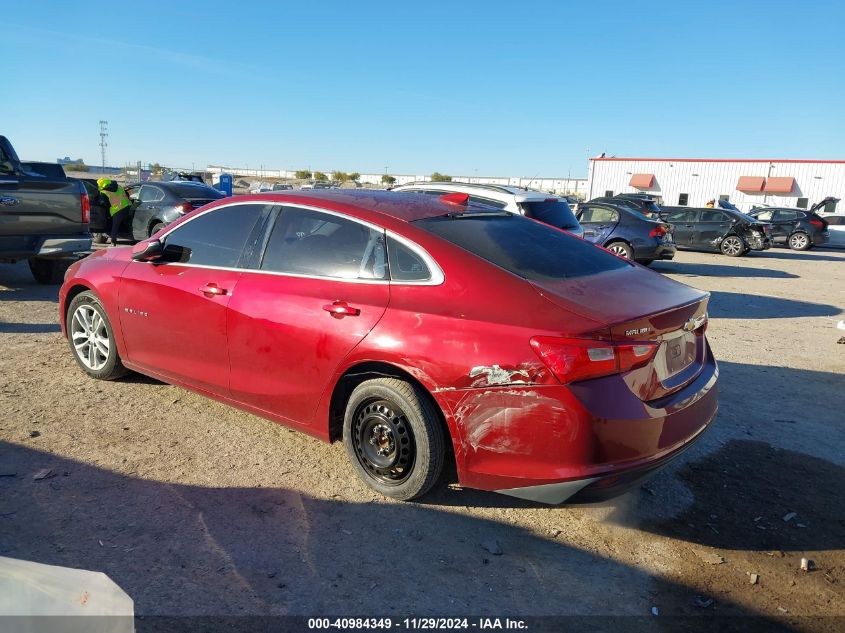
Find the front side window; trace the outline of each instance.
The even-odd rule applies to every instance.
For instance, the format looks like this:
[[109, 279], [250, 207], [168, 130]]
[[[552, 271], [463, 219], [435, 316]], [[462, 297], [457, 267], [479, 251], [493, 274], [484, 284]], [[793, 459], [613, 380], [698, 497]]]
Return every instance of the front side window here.
[[700, 222], [704, 222], [719, 223], [728, 221], [727, 216], [723, 213], [719, 211], [707, 210], [701, 212]]
[[387, 267], [384, 232], [373, 229], [358, 222], [322, 212], [294, 207], [285, 207], [282, 211], [271, 233], [261, 263], [261, 269], [274, 272], [344, 279], [387, 279]]
[[177, 227], [164, 237], [165, 246], [179, 246], [185, 250], [180, 262], [195, 265], [228, 268], [238, 268], [247, 241], [265, 205], [257, 204], [238, 204], [215, 209], [202, 214]]
[[773, 216], [773, 211], [768, 210], [766, 211], [762, 211], [757, 213], [753, 216], [758, 220], [767, 222], [772, 220]]

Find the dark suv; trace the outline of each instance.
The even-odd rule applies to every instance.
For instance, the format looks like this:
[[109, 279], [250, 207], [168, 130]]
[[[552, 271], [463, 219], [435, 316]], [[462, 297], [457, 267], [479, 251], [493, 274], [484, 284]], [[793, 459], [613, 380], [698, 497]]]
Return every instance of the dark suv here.
[[644, 265], [649, 265], [655, 260], [671, 260], [675, 256], [676, 249], [670, 227], [661, 220], [652, 219], [633, 207], [626, 204], [621, 200], [612, 199], [614, 203], [589, 201], [578, 206], [577, 218], [584, 230], [584, 239], [604, 247], [619, 256], [634, 260]]
[[790, 249], [802, 251], [827, 243], [829, 238], [828, 224], [824, 219], [813, 212], [794, 208], [762, 208], [751, 211], [748, 215], [762, 222], [768, 222], [771, 226], [772, 240], [774, 244], [788, 245]]
[[730, 209], [665, 206], [661, 210], [661, 218], [672, 226], [675, 243], [678, 248], [695, 250], [716, 251], [732, 257], [743, 256], [751, 250], [765, 250], [771, 247], [770, 226], [738, 211]]

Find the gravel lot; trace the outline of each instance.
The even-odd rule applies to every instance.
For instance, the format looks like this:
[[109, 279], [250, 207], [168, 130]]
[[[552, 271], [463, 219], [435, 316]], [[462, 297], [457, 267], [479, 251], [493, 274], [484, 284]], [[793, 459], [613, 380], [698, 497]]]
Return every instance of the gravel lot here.
[[[239, 614], [361, 615], [490, 614], [503, 616], [557, 614], [649, 616], [653, 606], [661, 615], [763, 615], [771, 625], [800, 630], [842, 630], [845, 607], [845, 353], [835, 322], [845, 318], [845, 252], [825, 249], [802, 253], [778, 249], [740, 259], [686, 252], [654, 269], [712, 294], [709, 338], [722, 367], [720, 409], [717, 423], [694, 448], [641, 489], [601, 506], [547, 507], [444, 484], [423, 503], [397, 503], [376, 496], [356, 480], [340, 444], [329, 445], [175, 387], [136, 375], [113, 383], [92, 382], [76, 367], [57, 324], [56, 287], [37, 287], [24, 264], [0, 268], [0, 555], [105, 572], [130, 594], [139, 615]], [[815, 560], [816, 571], [799, 571], [801, 557]], [[36, 482], [32, 475], [48, 467], [54, 476]]]

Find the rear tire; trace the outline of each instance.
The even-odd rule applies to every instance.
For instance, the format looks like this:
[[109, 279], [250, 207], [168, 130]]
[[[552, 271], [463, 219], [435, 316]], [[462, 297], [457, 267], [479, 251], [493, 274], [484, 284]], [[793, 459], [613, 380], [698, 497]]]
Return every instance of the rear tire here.
[[64, 259], [40, 259], [36, 258], [28, 260], [29, 267], [34, 278], [39, 284], [50, 285], [56, 285], [62, 283], [64, 279], [64, 274], [73, 261]]
[[151, 237], [156, 233], [165, 227], [165, 224], [161, 222], [155, 222], [150, 228], [150, 229], [148, 237]]
[[113, 380], [127, 374], [128, 370], [123, 366], [116, 347], [114, 332], [105, 310], [100, 301], [92, 291], [84, 291], [76, 296], [71, 302], [67, 312], [66, 325], [68, 340], [73, 356], [81, 368], [92, 378], [103, 380]]
[[732, 257], [739, 257], [745, 254], [746, 250], [746, 247], [741, 238], [735, 235], [729, 235], [722, 240], [720, 247], [722, 254]]
[[809, 250], [812, 246], [812, 242], [807, 234], [799, 231], [791, 235], [788, 240], [788, 245], [792, 250], [803, 251]]
[[605, 248], [618, 256], [631, 260], [633, 259], [633, 249], [627, 243], [620, 241], [614, 241], [606, 245]]
[[378, 378], [363, 382], [354, 389], [347, 404], [344, 418], [343, 439], [347, 454], [358, 475], [369, 487], [383, 495], [397, 500], [408, 501], [422, 496], [430, 490], [440, 477], [445, 457], [444, 436], [437, 412], [425, 393], [420, 388], [405, 381], [393, 378]]

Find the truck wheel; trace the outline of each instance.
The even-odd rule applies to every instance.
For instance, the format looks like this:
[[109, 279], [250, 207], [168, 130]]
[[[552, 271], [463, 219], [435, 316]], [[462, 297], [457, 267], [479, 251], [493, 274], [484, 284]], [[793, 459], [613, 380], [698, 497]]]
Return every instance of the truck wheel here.
[[66, 327], [69, 343], [75, 359], [82, 369], [91, 377], [103, 380], [113, 380], [128, 373], [121, 361], [116, 347], [114, 333], [106, 312], [99, 300], [93, 292], [85, 291], [74, 297], [69, 306], [66, 319]]
[[445, 453], [443, 432], [437, 413], [425, 393], [417, 387], [405, 381], [393, 378], [378, 378], [363, 382], [353, 390], [346, 407], [343, 430], [343, 439], [347, 454], [358, 475], [369, 487], [386, 496], [405, 501], [417, 498], [427, 493], [439, 478], [443, 467]]
[[36, 259], [27, 260], [33, 276], [38, 283], [46, 285], [55, 285], [63, 282], [65, 272], [73, 261], [64, 259]]
[[729, 235], [723, 239], [720, 245], [720, 249], [723, 254], [732, 257], [737, 257], [742, 256], [745, 252], [745, 245], [739, 237], [735, 235]]
[[788, 244], [791, 249], [801, 251], [809, 250], [812, 244], [807, 234], [801, 231], [794, 233], [789, 237]]

